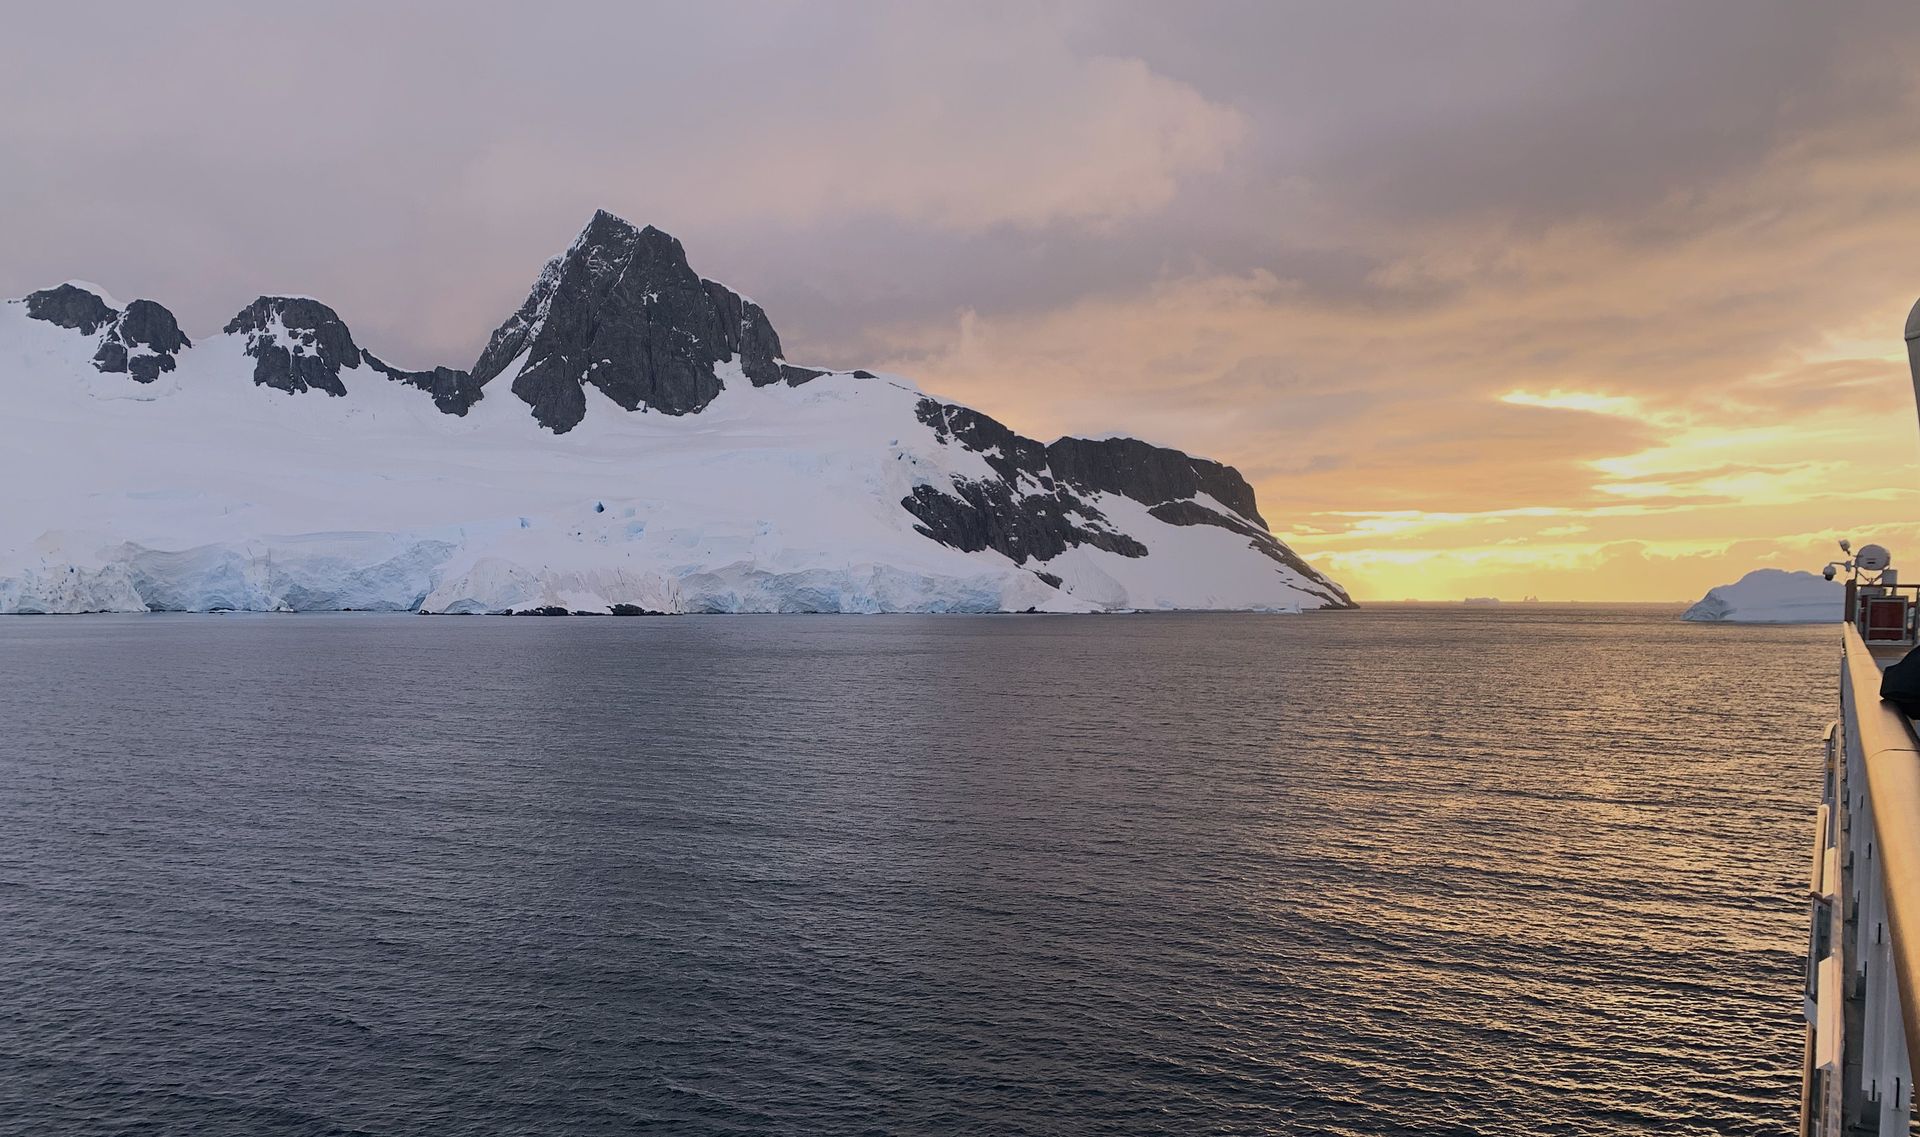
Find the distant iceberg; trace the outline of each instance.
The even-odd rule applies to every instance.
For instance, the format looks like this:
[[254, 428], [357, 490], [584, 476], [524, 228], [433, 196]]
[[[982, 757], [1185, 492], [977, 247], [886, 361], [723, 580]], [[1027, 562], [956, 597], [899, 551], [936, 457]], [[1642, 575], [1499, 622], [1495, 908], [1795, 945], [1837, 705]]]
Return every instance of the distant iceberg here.
[[1699, 622], [1764, 623], [1833, 623], [1842, 619], [1844, 586], [1812, 572], [1760, 569], [1748, 573], [1737, 582], [1715, 587], [1684, 613], [1683, 619]]

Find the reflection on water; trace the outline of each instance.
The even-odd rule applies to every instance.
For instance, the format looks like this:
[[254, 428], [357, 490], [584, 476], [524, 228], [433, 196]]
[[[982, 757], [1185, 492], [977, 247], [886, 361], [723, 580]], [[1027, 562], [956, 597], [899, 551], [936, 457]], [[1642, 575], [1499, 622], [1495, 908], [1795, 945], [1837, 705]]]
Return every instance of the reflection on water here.
[[205, 1134], [767, 1132], [1785, 1133], [1795, 1116], [1805, 854], [1835, 657], [1830, 629], [1684, 626], [1673, 609], [1397, 609], [1312, 617], [479, 619], [388, 617], [85, 618], [0, 620], [0, 1132], [120, 1132], [139, 1125]]

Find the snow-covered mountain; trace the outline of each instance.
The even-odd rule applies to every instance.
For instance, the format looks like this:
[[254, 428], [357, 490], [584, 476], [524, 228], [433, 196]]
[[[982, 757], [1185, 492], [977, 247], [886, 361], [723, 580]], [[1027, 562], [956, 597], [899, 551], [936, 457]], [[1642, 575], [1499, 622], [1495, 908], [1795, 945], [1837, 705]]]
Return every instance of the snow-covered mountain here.
[[1344, 591], [1270, 533], [1247, 482], [1231, 467], [1132, 439], [1026, 439], [978, 411], [927, 396], [901, 377], [794, 366], [761, 307], [691, 270], [678, 240], [601, 212], [540, 274], [524, 305], [496, 331], [473, 369], [400, 370], [361, 346], [332, 309], [310, 297], [260, 296], [217, 333], [190, 342], [166, 307], [145, 299], [121, 306], [98, 287], [75, 281], [0, 305], [0, 612], [411, 609], [433, 612], [1072, 611], [1161, 608], [1293, 610], [1352, 606]]
[[1762, 623], [1820, 623], [1841, 621], [1843, 614], [1844, 585], [1810, 572], [1760, 568], [1746, 574], [1738, 582], [1716, 586], [1684, 613], [1683, 619], [1699, 622]]

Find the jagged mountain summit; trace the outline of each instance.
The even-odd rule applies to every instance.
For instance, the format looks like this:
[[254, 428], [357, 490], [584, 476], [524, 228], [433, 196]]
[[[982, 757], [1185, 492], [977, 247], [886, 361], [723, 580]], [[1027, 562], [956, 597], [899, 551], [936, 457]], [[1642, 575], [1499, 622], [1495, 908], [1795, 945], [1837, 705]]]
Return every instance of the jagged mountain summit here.
[[785, 381], [795, 384], [822, 373], [785, 364], [779, 338], [760, 306], [693, 272], [678, 241], [655, 227], [637, 228], [601, 210], [567, 252], [547, 263], [521, 309], [495, 332], [471, 374], [481, 385], [512, 370], [511, 392], [532, 406], [536, 420], [558, 433], [575, 428], [586, 415], [588, 388], [596, 389], [627, 411], [645, 407], [671, 414], [697, 413], [724, 389], [717, 367], [731, 360], [754, 387]]
[[1132, 439], [1027, 439], [979, 411], [930, 397], [897, 376], [794, 365], [761, 306], [693, 272], [677, 239], [602, 212], [539, 275], [524, 304], [495, 331], [472, 369], [401, 370], [360, 345], [333, 308], [308, 297], [262, 295], [198, 343], [154, 300], [118, 304], [99, 287], [74, 281], [0, 305], [0, 474], [13, 489], [0, 509], [0, 612], [377, 609], [439, 612], [1082, 611], [1173, 608], [1295, 610], [1352, 606], [1344, 591], [1271, 534], [1246, 480], [1231, 467]]

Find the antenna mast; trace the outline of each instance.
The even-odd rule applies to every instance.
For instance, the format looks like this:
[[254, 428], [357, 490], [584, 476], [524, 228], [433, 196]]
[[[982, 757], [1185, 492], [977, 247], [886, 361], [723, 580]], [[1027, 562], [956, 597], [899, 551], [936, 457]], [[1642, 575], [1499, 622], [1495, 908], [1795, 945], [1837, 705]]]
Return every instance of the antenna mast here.
[[1917, 301], [1911, 310], [1905, 325], [1905, 339], [1916, 399], [1916, 407], [1920, 407], [1920, 301]]

